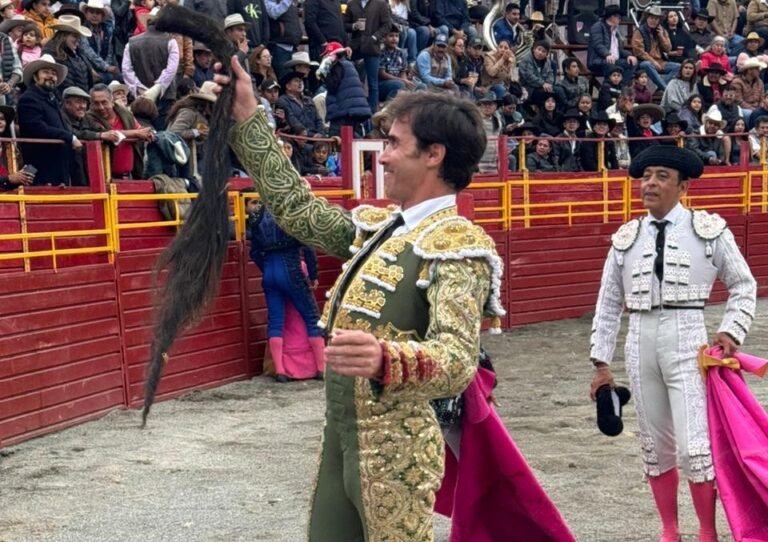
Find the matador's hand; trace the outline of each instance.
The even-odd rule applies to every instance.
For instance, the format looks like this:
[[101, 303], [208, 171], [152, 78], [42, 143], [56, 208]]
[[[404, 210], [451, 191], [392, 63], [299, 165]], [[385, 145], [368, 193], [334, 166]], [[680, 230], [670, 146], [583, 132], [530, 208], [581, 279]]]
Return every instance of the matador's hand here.
[[715, 335], [714, 344], [721, 346], [725, 357], [731, 357], [735, 354], [738, 349], [738, 345], [734, 339], [727, 333], [723, 332], [720, 332]]
[[[232, 115], [235, 122], [241, 122], [246, 120], [252, 116], [258, 109], [258, 103], [254, 95], [250, 76], [243, 69], [235, 55], [231, 60], [231, 68], [233, 73], [236, 77], [232, 109]], [[231, 78], [222, 74], [217, 73], [213, 79], [217, 86], [213, 90], [214, 93], [219, 94], [223, 87], [231, 84]], [[221, 70], [221, 64], [217, 62], [213, 69], [218, 72]]]
[[331, 340], [325, 350], [326, 362], [334, 372], [347, 376], [369, 378], [377, 378], [382, 375], [383, 367], [382, 349], [378, 339], [371, 334], [358, 330], [334, 330]]
[[615, 384], [611, 370], [607, 364], [603, 364], [597, 367], [596, 372], [593, 378], [590, 389], [590, 397], [594, 402], [596, 399], [596, 391], [602, 386], [606, 384], [610, 385], [611, 389], [615, 387]]

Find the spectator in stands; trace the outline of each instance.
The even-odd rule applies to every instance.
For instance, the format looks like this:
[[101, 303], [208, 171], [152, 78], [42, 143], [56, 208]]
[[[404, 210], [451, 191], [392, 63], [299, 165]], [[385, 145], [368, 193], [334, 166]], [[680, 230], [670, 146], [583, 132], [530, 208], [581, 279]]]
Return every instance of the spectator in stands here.
[[745, 37], [737, 33], [737, 27], [739, 23], [740, 13], [740, 9], [745, 9], [738, 6], [736, 0], [710, 0], [707, 6], [709, 12], [712, 16], [711, 28], [715, 35], [725, 36], [728, 40], [729, 52], [732, 55], [736, 54], [742, 45]]
[[326, 44], [330, 42], [336, 42], [346, 45], [347, 38], [339, 0], [305, 0], [304, 7], [304, 24], [309, 40], [309, 54], [312, 59], [319, 59]]
[[739, 70], [739, 74], [731, 83], [731, 87], [735, 93], [735, 104], [741, 108], [744, 113], [744, 118], [749, 118], [753, 110], [758, 108], [762, 102], [764, 91], [764, 85], [760, 77], [760, 72], [766, 68], [766, 65], [754, 57], [744, 62]]
[[[17, 47], [17, 43], [21, 40], [23, 28], [32, 23], [22, 16], [17, 14], [13, 18], [4, 20], [0, 25], [0, 33], [7, 35], [13, 47]], [[5, 45], [3, 50], [6, 50]]]
[[124, 107], [128, 107], [128, 93], [129, 91], [127, 86], [115, 80], [109, 83], [108, 87], [111, 91], [114, 102]]
[[179, 87], [183, 81], [187, 81], [191, 83], [195, 70], [193, 46], [193, 40], [187, 36], [179, 34], [170, 34], [176, 40], [180, 57], [176, 75], [177, 89], [177, 98], [179, 91]]
[[419, 51], [417, 47], [417, 33], [415, 28], [411, 28], [409, 24], [409, 6], [407, 0], [389, 0], [390, 12], [390, 16], [393, 24], [398, 28], [399, 38], [399, 47], [406, 51], [409, 64], [414, 64]]
[[678, 146], [682, 140], [683, 145], [690, 148], [692, 146], [693, 138], [683, 139], [684, 134], [687, 132], [688, 126], [687, 122], [680, 119], [676, 112], [668, 113], [661, 122], [662, 126], [662, 135], [669, 136], [674, 136], [675, 139], [665, 139], [660, 141], [660, 144]]
[[519, 101], [517, 97], [511, 94], [506, 94], [501, 101], [501, 112], [504, 123], [504, 132], [510, 135], [516, 128], [524, 123], [524, 117], [517, 109]]
[[[751, 147], [750, 145], [749, 134], [747, 133], [746, 120], [740, 117], [729, 123], [726, 127], [726, 133], [730, 139], [730, 146], [731, 150], [727, 160], [726, 165], [739, 165], [741, 161], [742, 143], [746, 144], [747, 153]], [[737, 134], [744, 134], [742, 135], [735, 135]]]
[[588, 124], [588, 121], [591, 116], [593, 112], [594, 105], [594, 101], [590, 93], [585, 93], [580, 96], [577, 103], [577, 109], [580, 115], [580, 121], [582, 128], [586, 128]]
[[373, 129], [366, 134], [365, 139], [387, 139], [392, 123], [392, 119], [386, 106], [385, 106], [372, 116], [372, 123]]
[[228, 15], [224, 20], [224, 30], [226, 34], [235, 47], [238, 59], [241, 65], [250, 73], [250, 63], [248, 60], [250, 50], [247, 38], [247, 24], [240, 13]]
[[679, 63], [684, 59], [693, 59], [697, 58], [699, 53], [696, 50], [696, 44], [692, 39], [689, 33], [681, 22], [680, 12], [674, 9], [670, 9], [667, 13], [663, 23], [664, 28], [666, 29], [670, 39], [671, 48], [667, 55], [669, 59]]
[[14, 0], [0, 0], [0, 21], [8, 20], [13, 18], [16, 13], [16, 9]]
[[599, 111], [592, 115], [589, 122], [592, 129], [587, 133], [585, 137], [593, 141], [582, 141], [580, 147], [580, 162], [584, 171], [600, 171], [601, 164], [598, 163], [598, 150], [599, 140], [603, 140], [604, 148], [604, 167], [608, 169], [618, 169], [618, 165], [614, 143], [606, 139], [615, 126], [615, 120], [611, 119], [604, 111]]
[[471, 95], [471, 90], [469, 87], [469, 83], [463, 84], [459, 75], [462, 69], [466, 67], [468, 60], [466, 41], [464, 38], [451, 37], [448, 41], [447, 53], [451, 63], [453, 76], [455, 84], [459, 87], [461, 94], [468, 97]]
[[[626, 119], [627, 115], [631, 113], [635, 106], [635, 96], [633, 87], [630, 86], [623, 88], [621, 93], [617, 99], [616, 103], [606, 109], [606, 113], [610, 116], [617, 114], [621, 115], [625, 125], [627, 124]], [[598, 106], [598, 110], [601, 110]]]
[[[154, 127], [154, 123], [158, 115], [156, 104], [150, 99], [143, 97], [138, 97], [128, 107], [136, 120], [141, 127], [153, 129]], [[118, 103], [113, 92], [113, 99], [116, 104]]]
[[430, 40], [434, 38], [438, 33], [438, 29], [433, 25], [431, 17], [432, 13], [430, 0], [416, 0], [409, 3], [409, 24], [417, 30], [417, 47], [420, 52], [428, 46]]
[[132, 33], [135, 23], [132, 12], [130, 0], [110, 0], [109, 5], [113, 15], [114, 31], [113, 36], [115, 56], [119, 66], [121, 66], [125, 47]]
[[520, 7], [517, 3], [510, 2], [506, 4], [503, 17], [497, 20], [493, 25], [492, 29], [495, 40], [497, 44], [503, 40], [506, 40], [514, 51], [522, 41], [524, 28], [520, 23], [521, 12]]
[[726, 151], [723, 130], [727, 124], [718, 109], [713, 109], [706, 113], [703, 118], [704, 122], [699, 133], [709, 137], [702, 137], [694, 138], [690, 148], [701, 158], [705, 165], [721, 165], [726, 163], [726, 156], [730, 153]]
[[624, 169], [628, 168], [631, 162], [631, 155], [630, 155], [624, 118], [620, 113], [615, 113], [609, 116], [615, 123], [614, 128], [609, 132], [609, 136], [615, 140], [613, 141], [616, 154], [616, 159], [618, 168]]
[[43, 52], [53, 57], [56, 62], [68, 68], [66, 79], [63, 83], [64, 87], [76, 86], [86, 92], [93, 86], [93, 79], [90, 65], [80, 50], [81, 37], [90, 37], [92, 32], [80, 24], [80, 18], [70, 15], [63, 15], [58, 18], [58, 22], [51, 26], [56, 33], [45, 46]]
[[607, 69], [606, 77], [601, 85], [598, 95], [597, 105], [599, 109], [604, 110], [615, 103], [624, 88], [623, 81], [623, 71], [620, 66], [614, 65]]
[[318, 136], [326, 136], [326, 130], [318, 115], [313, 100], [303, 94], [303, 76], [297, 72], [291, 72], [281, 79], [281, 86], [284, 90], [284, 94], [278, 99], [277, 107], [283, 109], [290, 133], [297, 135], [313, 137]]
[[51, 27], [57, 22], [51, 11], [51, 0], [24, 0], [20, 3], [23, 9], [22, 14], [25, 18], [35, 23], [39, 28], [43, 36], [42, 45], [44, 45], [54, 36], [55, 30]]
[[726, 124], [735, 118], [748, 116], [747, 114], [736, 102], [736, 90], [730, 85], [724, 87], [720, 101], [709, 109], [707, 112], [710, 113], [715, 108], [719, 110]]
[[525, 122], [514, 129], [511, 135], [515, 138], [511, 140], [509, 159], [509, 167], [510, 171], [518, 171], [518, 164], [522, 163], [520, 160], [521, 148], [524, 147], [526, 156], [534, 152], [535, 138], [539, 136], [540, 132], [537, 126], [529, 122]]
[[196, 86], [199, 87], [206, 81], [212, 80], [214, 75], [213, 66], [213, 55], [210, 49], [204, 44], [196, 41], [193, 45], [193, 51], [195, 70], [193, 77]]
[[[13, 93], [16, 86], [21, 79], [22, 73], [22, 67], [17, 56], [14, 53], [14, 47], [10, 38], [7, 34], [0, 33], [0, 105], [6, 104], [6, 96]], [[39, 30], [34, 26], [35, 31]]]
[[580, 156], [580, 142], [576, 140], [580, 126], [580, 116], [578, 110], [571, 108], [562, 117], [563, 130], [556, 136], [560, 138], [568, 138], [570, 141], [557, 141], [553, 143], [553, 162], [559, 171], [570, 172], [576, 172], [581, 171]]
[[667, 81], [671, 79], [679, 70], [681, 64], [665, 60], [665, 54], [671, 51], [671, 44], [668, 33], [660, 24], [662, 12], [658, 6], [652, 6], [644, 12], [643, 23], [632, 36], [631, 43], [633, 54], [640, 60], [639, 67], [644, 68], [657, 88], [662, 91], [666, 88]]
[[[484, 83], [488, 78], [486, 71], [483, 40], [479, 38], [475, 38], [469, 42], [469, 46], [465, 57], [459, 64], [459, 72], [454, 72], [454, 81], [458, 81], [461, 93], [472, 99], [476, 99], [486, 94], [489, 89]], [[452, 40], [459, 42], [465, 39], [460, 37], [453, 37]]]
[[530, 100], [535, 103], [542, 102], [540, 95], [554, 92], [555, 74], [548, 57], [550, 49], [550, 45], [547, 40], [535, 42], [530, 52], [525, 55], [519, 62], [519, 83], [530, 92]]
[[296, 71], [300, 73], [304, 76], [305, 88], [305, 93], [311, 97], [315, 95], [319, 85], [318, 79], [313, 72], [319, 65], [319, 63], [311, 59], [308, 53], [304, 51], [300, 51], [293, 53], [291, 59], [283, 66], [290, 71]]
[[89, 0], [82, 7], [86, 20], [85, 25], [91, 32], [91, 36], [82, 38], [80, 48], [91, 65], [99, 74], [101, 81], [107, 83], [120, 73], [114, 51], [113, 34], [114, 30], [113, 23], [106, 20], [111, 17], [111, 11], [104, 4], [104, 0]]
[[701, 54], [699, 65], [702, 73], [713, 64], [720, 64], [725, 71], [724, 77], [728, 82], [733, 78], [733, 70], [730, 63], [730, 60], [725, 50], [726, 43], [724, 37], [720, 36], [716, 36], [713, 40], [709, 48]]
[[755, 120], [754, 126], [749, 133], [749, 138], [751, 150], [751, 161], [764, 164], [766, 155], [764, 149], [768, 150], [768, 115], [762, 115]]
[[167, 34], [157, 31], [154, 26], [154, 19], [150, 17], [147, 31], [140, 35], [131, 38], [126, 46], [122, 64], [122, 68], [125, 82], [134, 96], [142, 95], [156, 102], [159, 114], [155, 127], [159, 129], [164, 129], [167, 114], [177, 98], [175, 76], [178, 69], [180, 55], [177, 41]]
[[[34, 175], [23, 169], [13, 173], [9, 173], [8, 165], [8, 158], [4, 150], [3, 146], [0, 146], [0, 190], [4, 191], [13, 190], [21, 186], [27, 186], [32, 184], [34, 180]], [[15, 118], [15, 110], [9, 106], [0, 105], [0, 137], [6, 138], [11, 136], [10, 128]]]
[[[87, 140], [98, 140], [116, 143], [119, 137], [116, 131], [98, 131], [90, 129], [86, 124], [85, 117], [90, 100], [90, 95], [78, 87], [72, 86], [65, 89], [62, 94], [64, 119], [66, 128], [82, 141]], [[88, 186], [88, 180], [84, 161], [85, 152], [74, 153], [70, 169], [71, 186]]]
[[555, 85], [554, 90], [557, 97], [560, 108], [565, 109], [576, 107], [579, 96], [589, 92], [589, 86], [586, 78], [580, 76], [580, 63], [576, 57], [568, 57], [563, 60], [562, 65], [563, 77]]
[[[113, 179], [126, 179], [130, 178], [139, 179], [143, 178], [144, 160], [144, 143], [154, 140], [154, 130], [150, 128], [142, 128], [136, 120], [130, 110], [114, 103], [111, 92], [105, 84], [97, 84], [91, 90], [91, 107], [86, 116], [88, 124], [92, 129], [101, 131], [114, 130], [121, 133], [120, 142], [111, 149], [111, 170]], [[128, 138], [135, 141], [123, 141]]]
[[443, 34], [439, 34], [435, 39], [433, 45], [421, 52], [417, 58], [418, 79], [430, 89], [453, 91], [456, 87], [453, 78], [451, 62], [447, 55], [447, 36]]
[[326, 47], [322, 55], [323, 59], [317, 73], [319, 78], [324, 81], [327, 89], [326, 104], [326, 120], [330, 123], [329, 136], [340, 137], [342, 126], [352, 126], [357, 134], [362, 136], [362, 123], [367, 124], [371, 117], [373, 111], [368, 107], [365, 94], [357, 71], [353, 63], [348, 58], [351, 53], [349, 49], [336, 42], [330, 42]]
[[649, 147], [659, 144], [659, 140], [650, 139], [661, 134], [654, 128], [664, 117], [664, 112], [662, 108], [654, 104], [641, 104], [635, 106], [631, 112], [625, 116], [625, 120], [627, 131], [629, 138], [643, 138], [630, 141], [629, 144], [630, 153], [633, 159], [643, 151]]
[[483, 122], [483, 127], [487, 137], [487, 141], [486, 148], [479, 162], [479, 170], [481, 173], [488, 172], [493, 172], [498, 170], [498, 138], [503, 128], [503, 121], [498, 111], [497, 97], [494, 93], [489, 91], [483, 96], [478, 99], [477, 103], [480, 110]]
[[635, 92], [635, 102], [639, 104], [652, 103], [653, 99], [653, 96], [649, 87], [648, 86], [648, 76], [644, 69], [640, 69], [635, 72], [633, 82], [633, 88]]
[[170, 112], [168, 118], [168, 131], [176, 134], [184, 140], [190, 150], [195, 146], [198, 163], [202, 164], [203, 152], [203, 145], [209, 134], [209, 123], [213, 107], [216, 101], [216, 95], [212, 92], [213, 82], [206, 82], [199, 92], [191, 94], [176, 102]]
[[540, 172], [555, 172], [559, 170], [553, 160], [552, 153], [552, 145], [548, 136], [542, 135], [535, 141], [534, 152], [526, 156], [526, 166], [529, 171], [533, 173]]
[[[30, 22], [21, 29], [21, 38], [18, 46], [17, 53], [22, 66], [26, 66], [30, 62], [39, 59], [42, 54], [42, 49], [41, 45], [42, 39], [42, 35], [37, 25]], [[3, 55], [14, 54], [10, 47], [7, 50], [3, 48]], [[8, 44], [11, 44], [9, 39]]]
[[768, 65], [768, 56], [763, 51], [763, 46], [764, 40], [757, 33], [753, 32], [746, 37], [744, 44], [744, 48], [742, 52], [740, 52], [736, 60], [736, 69], [739, 69], [749, 58], [755, 58]]
[[756, 32], [764, 40], [768, 38], [768, 3], [762, 0], [750, 0], [747, 9], [747, 16], [746, 14], [747, 23], [744, 29], [745, 34]]
[[711, 105], [720, 101], [722, 93], [722, 88], [728, 84], [724, 76], [726, 73], [725, 69], [718, 63], [712, 63], [706, 69], [702, 78], [697, 84], [698, 95], [701, 95], [704, 109], [708, 109]]
[[54, 184], [70, 184], [70, 168], [73, 158], [74, 151], [79, 151], [82, 147], [82, 143], [66, 126], [63, 115], [60, 109], [56, 90], [66, 77], [68, 68], [59, 64], [49, 55], [43, 55], [41, 58], [28, 64], [23, 71], [23, 82], [27, 88], [18, 101], [18, 115], [21, 138], [52, 139], [64, 141], [64, 144], [41, 144], [21, 143], [20, 146], [25, 162], [38, 168], [33, 183], [37, 185]]
[[[484, 58], [484, 69], [482, 73], [481, 83], [484, 87], [495, 93], [498, 99], [501, 99], [506, 93], [514, 77], [514, 73], [516, 65], [516, 58], [510, 47], [510, 43], [505, 40], [498, 42], [496, 50], [485, 53]], [[483, 47], [483, 43], [482, 38], [476, 37], [471, 42], [472, 49], [482, 51]]]
[[630, 81], [638, 59], [624, 49], [619, 31], [622, 14], [620, 7], [615, 5], [605, 6], [601, 21], [594, 23], [590, 29], [587, 56], [587, 66], [590, 71], [599, 76], [606, 75], [608, 69], [614, 65], [621, 67], [624, 72], [624, 79]]
[[330, 170], [327, 166], [327, 162], [330, 150], [330, 147], [328, 143], [323, 141], [318, 141], [313, 144], [311, 153], [307, 156], [302, 165], [301, 174], [304, 175], [315, 175], [324, 176], [328, 175]]
[[272, 55], [269, 49], [263, 45], [259, 45], [251, 53], [249, 57], [248, 62], [250, 69], [250, 75], [256, 85], [260, 85], [265, 80], [277, 80], [277, 75], [272, 65]]
[[277, 107], [280, 89], [280, 85], [275, 80], [265, 80], [260, 86], [261, 95], [267, 102], [274, 118], [275, 122], [275, 127], [277, 131], [284, 131], [289, 128], [286, 119], [285, 109]]
[[761, 104], [758, 108], [752, 111], [752, 113], [747, 121], [747, 127], [750, 131], [755, 125], [755, 122], [759, 117], [764, 116], [768, 116], [768, 91], [765, 91], [762, 98]]
[[405, 89], [414, 90], [416, 85], [408, 78], [408, 64], [405, 52], [398, 47], [399, 39], [399, 30], [398, 26], [393, 24], [385, 39], [380, 58], [379, 79], [379, 97], [380, 101], [387, 101], [391, 99], [400, 91]]
[[[273, 66], [280, 79], [291, 69], [283, 67], [290, 59], [302, 39], [303, 31], [299, 17], [297, 3], [292, 0], [265, 0], [265, 6], [269, 20], [269, 41], [268, 46], [273, 58]], [[384, 0], [377, 0], [383, 3]]]
[[542, 102], [538, 102], [538, 114], [533, 118], [532, 122], [540, 129], [541, 133], [551, 136], [555, 135], [560, 131], [562, 123], [561, 116], [557, 111], [557, 102], [554, 93], [540, 93], [539, 98]]
[[[365, 4], [360, 0], [349, 0], [344, 17], [345, 27], [351, 35], [352, 60], [363, 60], [368, 90], [368, 103], [372, 113], [378, 109], [379, 101], [378, 76], [381, 46], [392, 27], [389, 6], [385, 0], [367, 0]], [[447, 47], [447, 38], [443, 42]], [[451, 78], [451, 73], [446, 77]], [[450, 73], [450, 62], [448, 68]]]
[[696, 66], [694, 61], [690, 59], [685, 59], [681, 64], [680, 70], [675, 78], [669, 82], [665, 90], [660, 103], [661, 107], [668, 113], [672, 111], [679, 111], [691, 95], [698, 93], [697, 84]]
[[[248, 44], [251, 49], [259, 45], [265, 44], [269, 39], [269, 21], [266, 10], [264, 0], [227, 0], [226, 5], [226, 14], [238, 14], [242, 16], [246, 23]], [[309, 15], [305, 13], [305, 18]], [[305, 10], [307, 5], [305, 2]]]
[[716, 35], [709, 27], [715, 17], [710, 15], [707, 9], [701, 9], [694, 15], [694, 27], [690, 33], [691, 38], [696, 45], [696, 49], [699, 54], [701, 54], [710, 47]]
[[679, 113], [679, 117], [683, 120], [688, 123], [688, 133], [698, 133], [703, 121], [703, 102], [702, 97], [697, 94], [693, 94], [688, 99], [680, 110]]
[[435, 16], [440, 32], [452, 36], [459, 36], [467, 38], [470, 40], [477, 36], [477, 32], [470, 20], [467, 2], [464, 0], [435, 0]]

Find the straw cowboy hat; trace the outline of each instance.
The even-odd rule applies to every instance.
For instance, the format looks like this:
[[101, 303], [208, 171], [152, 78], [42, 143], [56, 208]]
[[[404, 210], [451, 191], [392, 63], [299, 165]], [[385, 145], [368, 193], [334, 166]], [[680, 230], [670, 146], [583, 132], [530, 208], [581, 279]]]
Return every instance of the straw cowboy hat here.
[[740, 72], [745, 72], [750, 69], [757, 68], [755, 69], [762, 70], [768, 66], [757, 58], [753, 57], [748, 59], [747, 59], [739, 69]]
[[291, 68], [295, 66], [300, 65], [319, 66], [319, 62], [311, 61], [308, 53], [304, 51], [300, 51], [292, 54], [292, 58], [284, 64], [284, 68]]
[[13, 0], [0, 0], [0, 11], [1, 11], [8, 7], [15, 4]]
[[722, 114], [716, 106], [711, 108], [708, 112], [703, 115], [703, 124], [705, 124], [708, 120], [719, 124], [719, 129], [723, 129], [727, 125], [727, 121], [723, 118]]
[[56, 32], [62, 31], [80, 34], [81, 36], [88, 37], [92, 37], [92, 32], [86, 27], [82, 26], [80, 19], [74, 15], [62, 15], [57, 19], [57, 23], [51, 26]]
[[758, 34], [757, 33], [753, 31], [748, 34], [745, 39], [745, 42], [750, 41], [758, 41], [758, 47], [762, 47], [763, 44], [765, 40]]
[[111, 11], [110, 7], [105, 5], [103, 0], [87, 0], [87, 2], [81, 2], [79, 6], [81, 11], [84, 13], [87, 10], [98, 10], [103, 12], [105, 16], [111, 16]]
[[529, 18], [528, 21], [534, 23], [544, 23], [545, 21], [543, 13], [540, 11], [534, 11]]
[[246, 22], [241, 14], [235, 13], [237, 14], [232, 14], [227, 16], [224, 20], [224, 30], [234, 27], [241, 26], [247, 26]]
[[662, 9], [657, 5], [653, 5], [648, 9], [644, 12], [644, 20], [648, 18], [649, 16], [653, 16], [661, 18], [664, 16]]
[[217, 99], [217, 95], [213, 93], [213, 89], [216, 85], [211, 81], [205, 81], [201, 86], [197, 93], [188, 94], [191, 98], [203, 100], [207, 101], [211, 103], [215, 103]]
[[23, 68], [23, 83], [29, 88], [33, 83], [33, 77], [39, 70], [48, 68], [56, 70], [58, 80], [57, 82], [57, 86], [62, 84], [68, 72], [68, 70], [66, 66], [56, 63], [52, 56], [49, 54], [43, 54], [40, 58], [29, 63]]

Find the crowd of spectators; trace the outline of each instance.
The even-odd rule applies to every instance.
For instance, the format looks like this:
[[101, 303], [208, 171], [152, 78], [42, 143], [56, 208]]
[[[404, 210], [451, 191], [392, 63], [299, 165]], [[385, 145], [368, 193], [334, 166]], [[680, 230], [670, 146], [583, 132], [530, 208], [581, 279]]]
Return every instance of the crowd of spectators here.
[[[696, 134], [683, 142], [711, 164], [732, 164], [743, 159], [741, 142], [749, 143], [750, 160], [759, 159], [761, 135], [768, 134], [767, 54], [768, 6], [763, 0], [711, 0], [695, 12], [649, 6], [635, 28], [617, 5], [608, 5], [590, 30], [585, 62], [552, 48], [553, 26], [539, 10], [525, 16], [525, 7], [509, 2], [492, 28], [493, 45], [482, 38], [482, 22], [489, 8], [458, 0], [304, 0], [300, 6], [296, 0], [182, 0], [185, 6], [221, 21], [270, 121], [291, 147], [294, 163], [303, 174], [338, 175], [336, 147], [343, 126], [351, 126], [356, 137], [388, 137], [387, 101], [401, 91], [450, 92], [477, 101], [490, 142], [479, 168], [493, 172], [499, 163], [496, 136], [509, 135], [508, 162], [511, 170], [552, 171], [595, 171], [601, 158], [607, 168], [626, 167], [632, 155], [649, 145], [680, 142], [646, 139], [650, 136]], [[206, 45], [155, 30], [153, 21], [158, 9], [172, 0], [99, 0], [51, 5], [50, 0], [0, 0], [0, 136], [52, 140], [45, 144], [26, 142], [19, 145], [21, 160], [30, 167], [10, 175], [6, 156], [0, 166], [0, 181], [5, 189], [27, 184], [88, 185], [83, 141], [98, 139], [109, 146], [112, 179], [147, 178], [158, 173], [184, 177], [196, 184], [215, 96], [210, 89], [215, 59]], [[525, 149], [525, 164], [519, 162], [521, 144]], [[605, 139], [603, 153], [598, 150], [598, 139]]]

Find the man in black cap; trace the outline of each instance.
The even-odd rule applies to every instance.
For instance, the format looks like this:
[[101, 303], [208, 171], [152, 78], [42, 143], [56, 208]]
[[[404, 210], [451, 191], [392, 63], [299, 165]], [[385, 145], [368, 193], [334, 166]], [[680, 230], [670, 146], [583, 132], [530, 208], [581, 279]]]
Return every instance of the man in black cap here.
[[715, 476], [710, 447], [704, 383], [698, 370], [697, 353], [699, 346], [708, 342], [703, 310], [716, 278], [720, 278], [728, 288], [729, 296], [722, 321], [713, 340], [730, 357], [742, 343], [754, 318], [756, 302], [756, 283], [724, 219], [716, 214], [686, 209], [679, 202], [687, 193], [690, 181], [702, 175], [703, 164], [696, 154], [686, 149], [658, 144], [635, 157], [629, 169], [630, 176], [639, 180], [641, 199], [649, 214], [624, 224], [612, 237], [612, 245], [605, 265], [593, 323], [590, 356], [596, 372], [591, 387], [591, 396], [601, 385], [615, 386], [609, 365], [613, 358], [623, 310], [629, 311], [629, 330], [626, 341], [626, 366], [637, 412], [645, 474], [649, 482], [663, 526], [662, 542], [679, 541], [677, 500], [678, 490], [678, 461], [686, 476], [700, 525], [699, 541], [716, 542], [715, 513]]
[[606, 70], [614, 65], [618, 65], [624, 70], [623, 79], [627, 81], [632, 80], [634, 70], [637, 64], [637, 58], [629, 54], [624, 47], [623, 40], [619, 33], [619, 26], [621, 22], [621, 9], [617, 5], [605, 6], [602, 21], [595, 22], [590, 29], [587, 56], [587, 65], [589, 70], [597, 75], [605, 75]]

